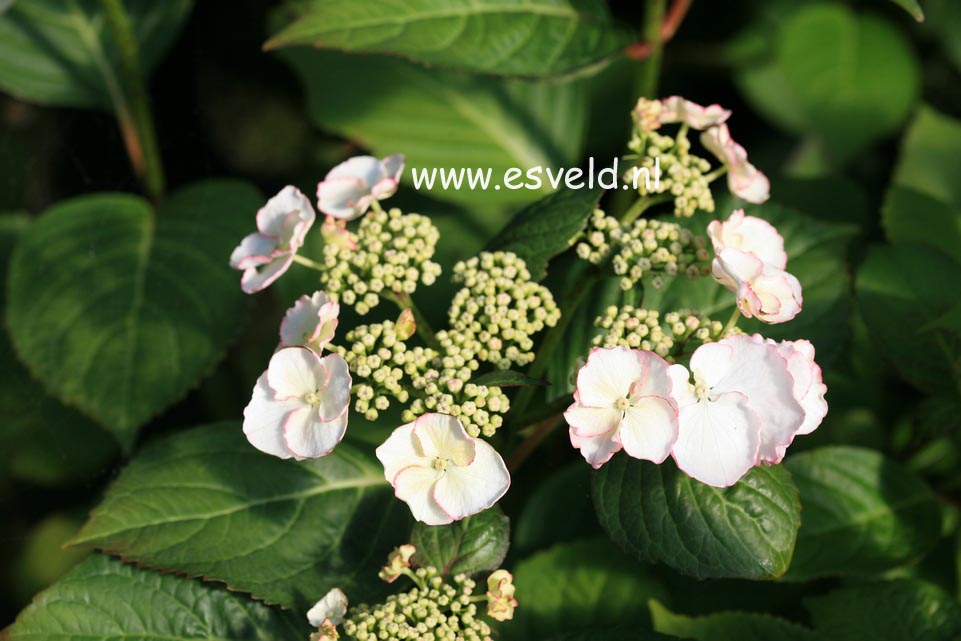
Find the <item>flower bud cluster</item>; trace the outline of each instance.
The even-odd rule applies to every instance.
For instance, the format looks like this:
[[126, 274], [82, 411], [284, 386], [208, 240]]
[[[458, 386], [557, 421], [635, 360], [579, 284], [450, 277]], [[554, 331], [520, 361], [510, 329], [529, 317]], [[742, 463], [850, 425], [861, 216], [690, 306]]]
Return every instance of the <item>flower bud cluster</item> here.
[[451, 415], [459, 419], [470, 436], [477, 437], [482, 434], [491, 437], [503, 423], [503, 416], [510, 407], [509, 400], [500, 387], [461, 383], [461, 379], [452, 378], [444, 373], [430, 372], [430, 377], [425, 377], [428, 395], [424, 398], [415, 398], [402, 416], [403, 421], [409, 422], [423, 414], [432, 412]]
[[502, 369], [508, 369], [513, 365], [527, 365], [533, 361], [533, 335], [547, 327], [554, 327], [560, 319], [560, 312], [550, 291], [545, 287], [533, 281], [524, 261], [512, 252], [482, 252], [479, 256], [455, 265], [453, 281], [465, 285], [455, 295], [449, 311], [450, 331], [438, 337], [449, 353], [456, 350]]
[[661, 316], [660, 312], [626, 305], [621, 307], [611, 306], [606, 309], [604, 314], [595, 320], [594, 325], [605, 332], [593, 339], [593, 345], [604, 348], [622, 347], [652, 351], [673, 363], [671, 354], [675, 347], [687, 347], [692, 340], [701, 344], [716, 341], [740, 331], [734, 328], [725, 333], [723, 324], [693, 310], [672, 311]]
[[[673, 198], [675, 217], [691, 217], [698, 211], [714, 212], [714, 201], [706, 174], [712, 169], [708, 161], [690, 153], [690, 142], [683, 133], [675, 138], [652, 131], [646, 132], [636, 131], [629, 146], [638, 156], [635, 166], [647, 169], [651, 178], [650, 189], [647, 180], [638, 180], [637, 189], [641, 196], [668, 194]], [[629, 184], [633, 183], [635, 170], [631, 167], [622, 178]], [[660, 173], [659, 180], [654, 181], [658, 168]]]
[[655, 273], [651, 283], [654, 288], [659, 288], [663, 282], [660, 274], [672, 276], [682, 273], [691, 278], [708, 273], [708, 261], [711, 256], [704, 238], [696, 235], [676, 223], [644, 218], [625, 224], [599, 210], [595, 210], [581, 241], [576, 248], [578, 256], [595, 264], [600, 264], [610, 256], [614, 273], [622, 277], [620, 285], [623, 290], [631, 290], [646, 274]]
[[424, 588], [416, 587], [407, 592], [388, 597], [385, 603], [373, 606], [359, 605], [343, 624], [344, 633], [350, 638], [360, 641], [378, 641], [383, 639], [417, 641], [491, 641], [491, 630], [489, 625], [479, 617], [478, 608], [473, 595], [476, 583], [464, 575], [453, 576], [454, 585], [446, 584], [434, 567], [417, 568], [416, 575], [423, 584]]
[[387, 211], [372, 211], [362, 218], [357, 233], [350, 238], [350, 242], [325, 244], [321, 280], [327, 292], [336, 295], [341, 303], [353, 306], [361, 316], [379, 304], [382, 294], [412, 294], [419, 283], [430, 286], [441, 272], [440, 266], [432, 260], [440, 233], [427, 217], [417, 214], [403, 214], [397, 207]]

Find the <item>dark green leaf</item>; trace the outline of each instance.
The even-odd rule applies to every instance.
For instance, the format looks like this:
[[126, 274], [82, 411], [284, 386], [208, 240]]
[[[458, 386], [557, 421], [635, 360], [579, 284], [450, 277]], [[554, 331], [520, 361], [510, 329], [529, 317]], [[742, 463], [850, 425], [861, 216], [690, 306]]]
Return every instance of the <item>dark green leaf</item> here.
[[704, 616], [692, 617], [672, 612], [657, 601], [651, 601], [650, 608], [655, 630], [675, 637], [700, 641], [798, 641], [819, 641], [820, 637], [814, 632], [795, 623], [776, 617], [764, 614], [741, 612], [724, 612]]
[[435, 64], [500, 75], [536, 76], [563, 74], [612, 58], [632, 40], [632, 34], [612, 23], [603, 0], [527, 0], [515, 3], [505, 3], [498, 0], [451, 1], [447, 0], [402, 0], [385, 7], [348, 0], [329, 0], [318, 3], [289, 3], [296, 20], [267, 42], [266, 48], [303, 44], [354, 52], [397, 54], [425, 64]]
[[[120, 76], [118, 51], [109, 33], [99, 0], [28, 0], [17, 2], [0, 17], [0, 72], [0, 87], [24, 100], [60, 106], [126, 109]], [[143, 64], [148, 69], [155, 66], [176, 37], [192, 6], [191, 0], [128, 0], [126, 4], [139, 46]]]
[[[667, 599], [666, 591], [652, 574], [616, 550], [605, 539], [592, 539], [556, 546], [528, 558], [516, 566], [514, 574], [517, 598], [521, 604], [516, 611], [514, 619], [500, 626], [501, 634], [506, 641], [527, 641], [547, 638], [568, 631], [592, 630], [600, 626], [629, 626], [635, 628], [650, 628], [646, 602], [650, 598]], [[634, 638], [646, 638], [640, 634]]]
[[861, 576], [875, 574], [918, 559], [931, 548], [939, 537], [941, 517], [937, 501], [929, 487], [912, 471], [871, 450], [839, 446], [822, 448], [787, 458], [786, 462], [800, 493], [803, 517], [793, 560], [785, 579], [803, 581], [823, 576]]
[[670, 641], [676, 637], [663, 635], [646, 629], [641, 630], [636, 624], [614, 628], [602, 627], [594, 627], [588, 630], [582, 630], [550, 637], [547, 641]]
[[120, 474], [73, 543], [102, 549], [147, 566], [223, 581], [235, 590], [251, 592], [260, 599], [304, 610], [334, 586], [371, 600], [386, 588], [376, 575], [391, 548], [402, 543], [410, 527], [409, 510], [393, 497], [380, 464], [343, 443], [328, 457], [303, 462], [285, 461], [260, 453], [245, 441], [239, 424], [229, 423], [196, 428], [167, 438], [148, 447]]
[[107, 425], [123, 445], [130, 447], [140, 425], [180, 398], [208, 373], [237, 333], [244, 318], [247, 300], [240, 290], [238, 274], [227, 266], [230, 251], [253, 226], [253, 217], [262, 199], [248, 184], [232, 181], [211, 181], [186, 188], [172, 195], [155, 214], [146, 201], [129, 195], [101, 194], [76, 198], [53, 207], [32, 224], [16, 247], [10, 268], [8, 321], [15, 349], [35, 377], [47, 390]]
[[488, 250], [514, 252], [527, 262], [527, 266], [535, 280], [542, 280], [547, 272], [547, 266], [550, 259], [569, 248], [573, 240], [583, 229], [589, 217], [596, 207], [603, 191], [600, 187], [576, 190], [565, 188], [547, 196], [523, 209], [510, 222], [488, 245]]
[[961, 28], [961, 4], [953, 0], [925, 0], [925, 11], [927, 15], [925, 26], [939, 39], [944, 52], [956, 69], [961, 70], [961, 39], [957, 38], [958, 29]]
[[462, 574], [471, 575], [500, 568], [510, 545], [510, 523], [499, 507], [496, 506], [476, 515], [445, 526], [429, 526], [419, 523], [415, 524], [411, 541], [417, 550], [413, 560], [417, 566], [433, 566], [439, 569], [444, 576]]
[[894, 364], [900, 375], [923, 391], [954, 390], [961, 374], [961, 327], [932, 327], [931, 322], [945, 318], [958, 302], [951, 288], [961, 279], [961, 264], [929, 247], [908, 245], [871, 247], [858, 273], [856, 287], [859, 305], [871, 339], [886, 359]]
[[476, 379], [472, 379], [472, 383], [479, 385], [503, 387], [512, 387], [543, 386], [548, 385], [547, 381], [531, 377], [521, 373], [509, 370], [498, 370], [478, 376]]
[[619, 454], [594, 475], [594, 500], [600, 522], [614, 541], [626, 550], [644, 561], [665, 563], [679, 572], [701, 578], [773, 579], [785, 574], [790, 563], [800, 522], [800, 504], [797, 491], [787, 470], [781, 465], [754, 468], [733, 487], [720, 489], [699, 483], [678, 470], [672, 462], [656, 465]]
[[924, 22], [924, 13], [917, 0], [890, 0], [902, 8], [912, 16], [917, 22]]
[[583, 537], [601, 533], [591, 501], [591, 480], [590, 467], [581, 461], [569, 465], [554, 473], [536, 487], [527, 500], [522, 511], [515, 521], [513, 548], [515, 552], [526, 552]]
[[303, 614], [283, 613], [222, 588], [175, 576], [149, 572], [99, 554], [91, 556], [36, 599], [5, 632], [4, 638], [10, 641], [58, 640], [63, 641], [188, 641], [301, 641], [309, 632]]
[[839, 589], [822, 596], [809, 598], [805, 602], [811, 613], [815, 629], [830, 641], [862, 641], [868, 639], [883, 639], [887, 641], [956, 641], [961, 635], [961, 606], [951, 597], [932, 585], [912, 580], [895, 580]]

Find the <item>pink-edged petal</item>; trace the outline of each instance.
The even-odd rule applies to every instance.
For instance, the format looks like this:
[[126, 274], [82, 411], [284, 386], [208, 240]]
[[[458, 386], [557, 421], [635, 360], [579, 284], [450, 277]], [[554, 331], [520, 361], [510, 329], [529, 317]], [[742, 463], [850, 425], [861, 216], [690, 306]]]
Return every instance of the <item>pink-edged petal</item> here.
[[413, 434], [414, 439], [419, 443], [422, 454], [431, 459], [439, 458], [452, 460], [456, 466], [467, 466], [474, 460], [476, 453], [476, 446], [482, 442], [470, 437], [467, 433], [458, 419], [449, 415], [437, 413], [428, 413], [417, 418], [414, 423]]
[[288, 415], [304, 407], [301, 403], [295, 400], [278, 401], [274, 399], [274, 393], [268, 385], [266, 372], [258, 378], [253, 390], [251, 400], [244, 410], [243, 432], [251, 444], [260, 451], [285, 459], [292, 456], [283, 438], [283, 427]]
[[788, 369], [794, 380], [794, 395], [804, 411], [805, 415], [803, 423], [796, 431], [796, 435], [802, 435], [812, 433], [820, 424], [827, 413], [828, 407], [825, 397], [827, 389], [823, 382], [821, 369], [814, 360], [814, 347], [809, 341], [803, 340], [785, 341], [778, 345], [778, 350], [787, 360]]
[[618, 438], [626, 453], [633, 458], [648, 460], [657, 463], [663, 462], [669, 455], [678, 436], [678, 412], [673, 402], [665, 398], [654, 396], [648, 396], [640, 399], [625, 412], [618, 434]]
[[408, 504], [415, 519], [428, 525], [443, 525], [451, 523], [454, 519], [441, 509], [434, 498], [434, 488], [441, 473], [429, 467], [422, 467], [412, 466], [401, 470], [393, 480], [396, 496]]
[[706, 107], [685, 99], [679, 96], [671, 96], [661, 101], [660, 122], [664, 124], [682, 122], [694, 129], [701, 130], [724, 123], [730, 116], [732, 112], [715, 103]]
[[608, 407], [612, 405], [619, 399], [627, 397], [635, 383], [643, 378], [645, 372], [637, 351], [622, 347], [613, 348], [597, 348], [592, 351], [585, 366], [580, 369], [577, 376], [577, 392], [580, 403], [587, 406]]
[[280, 254], [275, 254], [274, 258], [268, 263], [264, 265], [256, 267], [251, 267], [245, 270], [241, 278], [241, 288], [245, 293], [252, 294], [263, 290], [275, 281], [288, 270], [293, 261], [293, 255], [289, 253], [284, 253]]
[[290, 227], [289, 214], [296, 213], [296, 219], [313, 222], [315, 216], [313, 208], [309, 200], [300, 190], [293, 186], [287, 186], [269, 200], [257, 213], [257, 227], [262, 234], [277, 238], [284, 234], [285, 227]]
[[395, 478], [401, 470], [411, 466], [429, 467], [433, 460], [425, 457], [413, 437], [413, 431], [414, 423], [409, 423], [395, 429], [383, 444], [376, 449], [375, 454], [384, 467], [385, 479], [393, 484]]
[[783, 238], [769, 222], [753, 216], [746, 216], [742, 208], [733, 212], [725, 222], [714, 220], [706, 227], [715, 252], [718, 253], [726, 248], [739, 249], [753, 254], [765, 264], [782, 269], [786, 266], [787, 259]]
[[565, 419], [571, 428], [575, 429], [580, 437], [594, 437], [608, 434], [616, 429], [622, 419], [623, 411], [612, 407], [601, 408], [584, 406], [574, 402], [564, 414]]
[[373, 156], [367, 156], [355, 156], [339, 164], [329, 171], [325, 178], [325, 181], [335, 179], [348, 178], [357, 179], [368, 188], [381, 178], [382, 169], [381, 160]]
[[746, 153], [745, 159], [730, 167], [728, 178], [728, 186], [732, 194], [752, 204], [761, 204], [767, 201], [770, 195], [770, 182], [766, 175], [746, 160]]
[[623, 448], [617, 438], [618, 430], [613, 430], [605, 435], [586, 437], [579, 436], [573, 426], [569, 431], [570, 438], [572, 446], [579, 450], [587, 462], [597, 469], [609, 460], [614, 454]]
[[366, 206], [362, 208], [358, 205], [362, 199], [369, 194], [369, 188], [361, 179], [350, 177], [342, 177], [340, 178], [329, 178], [318, 184], [317, 194], [318, 202], [318, 208], [327, 215], [341, 220], [351, 220], [360, 216], [366, 211]]
[[405, 165], [405, 155], [399, 153], [387, 156], [381, 160], [381, 170], [384, 177], [388, 179], [392, 179], [395, 183], [400, 181]]
[[475, 455], [473, 461], [467, 466], [450, 465], [434, 486], [433, 495], [438, 506], [454, 521], [476, 514], [493, 506], [508, 490], [510, 483], [510, 476], [503, 460], [493, 447], [482, 440], [477, 440], [475, 447]]
[[326, 374], [326, 379], [323, 386], [318, 391], [318, 401], [317, 405], [318, 413], [322, 421], [332, 421], [346, 415], [350, 401], [350, 390], [352, 383], [352, 378], [349, 372], [348, 366], [344, 358], [338, 354], [331, 354], [320, 359], [320, 363]]
[[658, 396], [667, 397], [671, 394], [672, 383], [667, 374], [669, 363], [660, 356], [651, 351], [633, 350], [639, 361], [643, 372], [640, 378], [632, 382], [629, 395], [632, 400], [645, 396]]
[[348, 600], [343, 591], [337, 588], [331, 590], [308, 611], [307, 616], [309, 623], [315, 627], [319, 627], [323, 624], [325, 620], [329, 620], [332, 625], [340, 625], [346, 616], [348, 605]]
[[764, 272], [751, 282], [751, 288], [758, 300], [759, 304], [757, 308], [752, 310], [755, 316], [760, 320], [767, 323], [782, 323], [792, 320], [802, 310], [803, 300], [801, 284], [796, 277], [789, 273], [772, 267], [765, 267]]
[[269, 263], [276, 248], [276, 241], [256, 232], [245, 237], [233, 251], [230, 257], [230, 266], [235, 269], [240, 269], [244, 270]]
[[672, 454], [679, 468], [693, 478], [703, 483], [717, 487], [727, 487], [733, 485], [756, 464], [760, 440], [758, 418], [749, 410], [747, 397], [736, 393], [725, 393], [713, 401], [705, 400], [679, 408], [679, 435]]
[[331, 421], [322, 421], [317, 408], [307, 406], [302, 410], [290, 414], [284, 426], [283, 436], [288, 448], [298, 460], [318, 458], [328, 455], [344, 437], [348, 421], [348, 413], [345, 409], [338, 418]]
[[698, 402], [698, 399], [695, 393], [694, 388], [690, 382], [690, 372], [682, 365], [677, 364], [669, 366], [667, 374], [672, 381], [671, 397], [675, 400], [676, 406], [681, 407]]
[[281, 349], [274, 353], [270, 361], [267, 372], [268, 383], [274, 391], [277, 398], [302, 398], [311, 393], [316, 393], [326, 381], [327, 376], [321, 360], [310, 350], [299, 347], [290, 347]]

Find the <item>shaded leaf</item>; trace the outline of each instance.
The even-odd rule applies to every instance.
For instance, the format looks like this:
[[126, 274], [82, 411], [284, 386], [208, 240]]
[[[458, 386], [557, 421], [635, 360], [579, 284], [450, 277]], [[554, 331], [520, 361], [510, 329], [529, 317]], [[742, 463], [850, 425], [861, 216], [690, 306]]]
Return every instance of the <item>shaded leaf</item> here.
[[548, 385], [547, 381], [531, 377], [519, 372], [508, 370], [498, 370], [481, 375], [471, 381], [477, 385], [505, 387], [542, 386]]
[[591, 501], [591, 480], [590, 467], [582, 462], [577, 462], [568, 465], [550, 475], [531, 492], [515, 522], [513, 548], [515, 552], [524, 552], [601, 533]]
[[417, 550], [413, 560], [417, 566], [433, 566], [439, 569], [444, 576], [462, 574], [471, 575], [500, 568], [510, 545], [510, 523], [499, 507], [495, 506], [480, 513], [452, 524], [441, 526], [429, 526], [419, 523], [415, 524], [411, 541]]
[[919, 3], [915, 0], [890, 0], [902, 8], [912, 16], [917, 22], [924, 22], [924, 13]]
[[651, 601], [650, 608], [655, 630], [683, 639], [693, 639], [699, 641], [769, 641], [773, 639], [780, 641], [821, 641], [821, 637], [814, 632], [795, 623], [766, 614], [742, 612], [724, 612], [703, 616], [692, 617], [672, 612], [657, 601]]

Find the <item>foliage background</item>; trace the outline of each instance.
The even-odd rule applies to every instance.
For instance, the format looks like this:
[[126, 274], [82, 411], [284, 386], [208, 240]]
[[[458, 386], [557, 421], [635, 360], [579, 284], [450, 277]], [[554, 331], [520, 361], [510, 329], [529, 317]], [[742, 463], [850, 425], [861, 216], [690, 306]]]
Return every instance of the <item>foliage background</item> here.
[[[828, 525], [802, 534], [791, 570], [778, 584], [728, 580], [697, 582], [664, 567], [628, 561], [606, 541], [591, 504], [590, 471], [557, 433], [519, 473], [503, 506], [513, 523], [508, 565], [515, 569], [523, 606], [504, 638], [539, 638], [595, 624], [648, 624], [683, 637], [759, 634], [781, 623], [739, 613], [700, 621], [683, 617], [734, 610], [775, 614], [851, 639], [844, 617], [879, 626], [882, 638], [922, 638], [921, 631], [958, 631], [958, 504], [961, 475], [961, 314], [956, 295], [961, 266], [961, 49], [961, 12], [951, 0], [921, 2], [928, 18], [920, 24], [892, 2], [740, 2], [695, 2], [676, 37], [665, 46], [659, 96], [676, 94], [733, 109], [732, 131], [773, 180], [773, 200], [761, 213], [778, 221], [805, 289], [806, 311], [784, 335], [812, 337], [826, 373], [831, 411], [818, 432], [794, 445], [786, 466], [802, 489], [803, 516]], [[0, 344], [0, 511], [4, 516], [0, 621], [11, 623], [19, 610], [86, 553], [60, 546], [76, 532], [130, 456], [167, 433], [240, 417], [252, 383], [274, 347], [275, 325], [292, 298], [314, 288], [310, 276], [293, 272], [255, 299], [245, 300], [225, 264], [229, 250], [249, 226], [261, 196], [292, 182], [308, 193], [332, 165], [367, 148], [454, 164], [505, 166], [535, 159], [573, 163], [623, 154], [631, 109], [643, 81], [644, 65], [620, 56], [595, 73], [534, 83], [421, 66], [393, 58], [295, 48], [266, 53], [260, 47], [296, 3], [207, 0], [194, 5], [149, 77], [149, 90], [169, 191], [213, 178], [242, 179], [247, 185], [216, 184], [183, 207], [184, 224], [206, 214], [222, 220], [223, 239], [211, 241], [209, 288], [227, 316], [204, 329], [218, 339], [199, 342], [197, 363], [160, 398], [131, 399], [128, 414], [105, 416], [125, 380], [77, 380], [51, 347], [60, 330], [82, 354], [96, 337], [17, 312], [40, 295], [55, 309], [71, 310], [71, 292], [48, 292], [60, 274], [35, 268], [39, 258], [69, 261], [37, 230], [16, 277], [6, 279], [11, 252], [39, 213], [72, 197], [99, 192], [142, 193], [113, 114], [17, 92], [0, 96], [0, 233], [7, 329], [23, 334], [16, 351], [5, 335]], [[390, 204], [430, 215], [442, 232], [440, 261], [445, 268], [474, 254], [526, 203], [542, 194], [464, 194], [435, 198], [404, 187]], [[576, 322], [549, 374], [563, 392], [567, 368], [586, 343]], [[124, 224], [140, 205], [112, 200], [103, 207], [103, 224]], [[451, 291], [443, 278], [421, 301], [440, 321]], [[625, 26], [642, 24], [643, 3], [612, 2], [611, 11]], [[393, 426], [387, 422], [348, 434], [369, 449]], [[0, 45], [0, 79], [24, 59], [24, 51]], [[462, 99], [485, 107], [467, 119], [445, 106]], [[563, 259], [552, 265], [547, 283], [557, 292], [565, 287]], [[92, 287], [124, 286], [121, 278], [92, 272]], [[173, 248], [166, 267], [176, 270], [188, 260]], [[839, 505], [848, 505], [852, 522], [831, 521]], [[461, 137], [427, 135], [439, 122]], [[173, 321], [196, 328], [196, 320], [175, 314]], [[29, 349], [28, 369], [15, 355]], [[83, 414], [99, 416], [109, 432]]]

